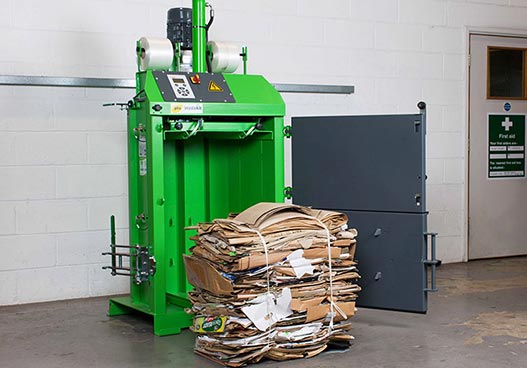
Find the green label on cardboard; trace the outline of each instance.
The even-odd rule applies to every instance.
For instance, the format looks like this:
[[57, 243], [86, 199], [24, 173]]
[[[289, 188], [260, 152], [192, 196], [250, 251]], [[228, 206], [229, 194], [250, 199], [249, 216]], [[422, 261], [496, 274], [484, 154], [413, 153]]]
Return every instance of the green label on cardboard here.
[[207, 317], [205, 316], [201, 316], [195, 318], [194, 328], [195, 332], [199, 333], [216, 332], [224, 332], [225, 325], [227, 318], [226, 316], [211, 316]]

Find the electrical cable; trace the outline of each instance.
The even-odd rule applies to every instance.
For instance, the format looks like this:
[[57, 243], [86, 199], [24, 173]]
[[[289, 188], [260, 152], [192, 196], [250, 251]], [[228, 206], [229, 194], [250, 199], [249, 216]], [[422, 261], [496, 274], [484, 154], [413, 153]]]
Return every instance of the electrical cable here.
[[214, 20], [214, 10], [211, 4], [210, 3], [206, 3], [206, 7], [208, 7], [210, 8], [209, 15], [209, 20], [205, 28], [206, 28], [206, 31], [208, 31], [212, 24]]
[[[214, 10], [211, 4], [207, 2], [205, 6], [210, 8], [209, 15], [209, 20], [205, 27], [206, 40], [206, 44], [208, 44], [208, 32], [214, 20]], [[212, 71], [211, 60], [210, 56], [212, 55], [210, 53], [207, 49], [206, 54], [206, 60], [207, 72], [211, 73]]]

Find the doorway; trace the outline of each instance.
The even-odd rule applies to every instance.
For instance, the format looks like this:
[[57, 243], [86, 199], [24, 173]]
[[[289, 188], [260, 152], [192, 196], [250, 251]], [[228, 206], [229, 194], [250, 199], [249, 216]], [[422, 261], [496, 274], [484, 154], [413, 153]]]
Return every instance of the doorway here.
[[524, 232], [527, 228], [527, 182], [525, 170], [525, 133], [527, 109], [527, 38], [470, 34], [469, 102], [468, 207], [468, 260], [511, 256], [527, 254], [527, 242]]

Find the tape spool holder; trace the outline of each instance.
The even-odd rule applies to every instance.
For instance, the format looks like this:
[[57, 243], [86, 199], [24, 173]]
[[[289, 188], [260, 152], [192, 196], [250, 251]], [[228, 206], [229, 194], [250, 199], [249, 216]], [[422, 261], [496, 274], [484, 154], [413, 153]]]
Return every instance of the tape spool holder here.
[[168, 70], [172, 65], [174, 54], [174, 50], [171, 41], [165, 38], [152, 38], [142, 37], [138, 42], [138, 66], [140, 71], [151, 70]]
[[210, 51], [210, 58], [211, 72], [216, 73], [234, 73], [237, 69], [239, 67], [241, 58], [240, 55], [240, 50], [238, 46], [233, 44], [222, 42], [210, 41], [212, 42], [208, 42], [208, 48]]

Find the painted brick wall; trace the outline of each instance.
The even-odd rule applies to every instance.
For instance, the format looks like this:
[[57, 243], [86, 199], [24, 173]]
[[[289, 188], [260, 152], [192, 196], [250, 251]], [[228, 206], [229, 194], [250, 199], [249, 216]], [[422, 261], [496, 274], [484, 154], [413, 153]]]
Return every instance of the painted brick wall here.
[[[429, 107], [428, 146], [428, 199], [430, 214], [429, 228], [440, 232], [438, 256], [448, 262], [464, 260], [465, 254], [466, 53], [466, 27], [523, 29], [527, 18], [527, 2], [520, 0], [369, 0], [334, 0], [327, 2], [312, 0], [212, 0], [216, 13], [216, 21], [211, 31], [211, 39], [234, 42], [249, 46], [250, 72], [264, 74], [271, 82], [285, 83], [355, 84], [356, 92], [353, 96], [285, 95], [289, 116], [318, 114], [415, 113], [418, 100], [426, 100]], [[120, 240], [127, 242], [127, 217], [125, 114], [114, 108], [101, 108], [104, 102], [127, 101], [132, 91], [115, 90], [8, 87], [0, 86], [0, 283], [0, 305], [111, 294], [127, 291], [126, 278], [112, 278], [100, 268], [106, 261], [100, 254], [109, 244], [108, 217], [112, 212], [117, 215]], [[3, 36], [3, 51], [0, 55], [0, 74], [76, 76], [131, 78], [135, 71], [134, 41], [142, 36], [165, 36], [166, 11], [169, 7], [190, 5], [190, 1], [146, 0], [49, 0], [3, 0], [0, 15], [0, 30]]]

